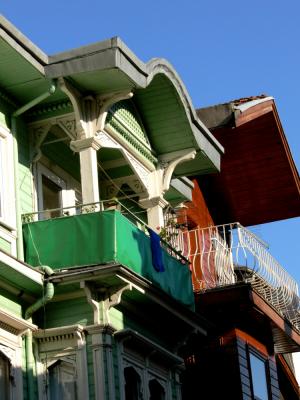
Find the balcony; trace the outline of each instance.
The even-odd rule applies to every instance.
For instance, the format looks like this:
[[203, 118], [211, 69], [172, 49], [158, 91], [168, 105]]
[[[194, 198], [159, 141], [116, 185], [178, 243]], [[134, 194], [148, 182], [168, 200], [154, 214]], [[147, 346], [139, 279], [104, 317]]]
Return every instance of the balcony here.
[[[23, 215], [23, 234], [25, 250], [25, 261], [32, 266], [47, 265], [56, 270], [63, 270], [86, 266], [103, 265], [123, 265], [149, 281], [189, 308], [194, 309], [194, 297], [188, 260], [165, 242], [162, 243], [162, 256], [164, 268], [164, 272], [158, 272], [153, 266], [150, 239], [147, 233], [147, 228], [144, 222], [117, 201], [97, 204], [87, 205], [76, 207], [70, 207]], [[45, 216], [49, 219], [34, 220]], [[100, 211], [95, 211], [98, 207]]]
[[199, 292], [225, 286], [234, 285], [239, 282], [249, 283], [256, 292], [284, 318], [290, 322], [300, 332], [300, 302], [297, 283], [269, 252], [266, 244], [250, 231], [238, 223], [214, 226], [201, 229], [197, 229], [180, 233], [178, 240], [185, 256], [189, 258], [192, 266], [194, 291]]

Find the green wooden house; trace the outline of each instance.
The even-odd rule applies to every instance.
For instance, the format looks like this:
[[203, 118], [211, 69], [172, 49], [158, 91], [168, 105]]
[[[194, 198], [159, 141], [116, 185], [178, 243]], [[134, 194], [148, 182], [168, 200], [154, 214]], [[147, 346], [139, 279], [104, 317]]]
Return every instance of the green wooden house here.
[[[246, 226], [299, 216], [299, 176], [288, 148], [273, 98], [262, 96], [244, 99], [195, 111], [186, 88], [174, 68], [165, 59], [155, 58], [144, 64], [118, 37], [48, 57], [4, 18], [0, 16], [0, 398], [12, 400], [184, 400], [214, 398], [281, 400], [298, 398], [299, 389], [288, 353], [300, 351], [300, 310], [297, 284], [267, 252], [265, 244], [237, 221]], [[252, 271], [245, 254], [255, 259]], [[281, 174], [281, 180], [273, 179], [276, 167]], [[263, 389], [255, 385], [261, 381], [266, 380]]]
[[181, 399], [181, 376], [187, 351], [187, 343], [201, 340], [207, 333], [208, 322], [194, 312], [194, 298], [188, 261], [166, 241], [160, 246], [158, 232], [164, 237], [168, 210], [190, 198], [193, 185], [186, 177], [218, 171], [223, 148], [198, 118], [185, 87], [173, 67], [163, 59], [154, 59], [145, 64], [136, 57], [118, 37], [48, 57], [1, 16], [0, 63], [0, 298], [0, 386], [3, 399]]

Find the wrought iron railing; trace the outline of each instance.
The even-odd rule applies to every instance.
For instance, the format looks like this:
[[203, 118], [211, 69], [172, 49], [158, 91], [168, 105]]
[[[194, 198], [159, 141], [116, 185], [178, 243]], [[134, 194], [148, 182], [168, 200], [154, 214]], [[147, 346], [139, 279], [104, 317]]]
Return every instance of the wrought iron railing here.
[[193, 282], [195, 291], [202, 291], [222, 286], [226, 286], [242, 282], [250, 283], [255, 290], [284, 317], [288, 320], [300, 331], [300, 303], [297, 283], [269, 252], [266, 244], [253, 233], [238, 223], [224, 225], [207, 227], [203, 229], [187, 230], [180, 233], [181, 239], [177, 241], [183, 243], [183, 254], [190, 259], [193, 273]]

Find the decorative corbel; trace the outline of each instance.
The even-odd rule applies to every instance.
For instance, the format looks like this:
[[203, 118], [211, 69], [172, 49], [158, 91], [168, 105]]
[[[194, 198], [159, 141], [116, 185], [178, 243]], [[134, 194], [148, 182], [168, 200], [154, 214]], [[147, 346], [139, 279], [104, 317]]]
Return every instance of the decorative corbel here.
[[121, 288], [116, 292], [114, 294], [110, 295], [108, 299], [106, 299], [104, 303], [105, 303], [104, 309], [105, 313], [106, 321], [103, 322], [107, 323], [109, 326], [110, 324], [110, 319], [109, 312], [110, 308], [120, 304], [123, 292], [128, 290], [131, 291], [132, 291], [132, 284], [130, 283]]
[[67, 81], [63, 78], [61, 76], [58, 80], [58, 84], [60, 89], [68, 96], [72, 104], [74, 110], [76, 123], [77, 132], [79, 137], [85, 137], [86, 135], [85, 117], [83, 107], [83, 98], [81, 93]]
[[87, 299], [88, 303], [92, 306], [93, 310], [93, 316], [94, 324], [97, 325], [100, 323], [99, 308], [99, 302], [97, 298], [97, 294], [95, 292], [94, 288], [88, 283], [84, 281], [82, 281], [81, 283], [80, 281], [80, 286], [83, 290], [84, 289]]
[[187, 149], [183, 151], [181, 151], [178, 155], [178, 152], [174, 152], [175, 158], [172, 158], [172, 153], [167, 155], [167, 157], [162, 157], [160, 161], [161, 166], [163, 167], [162, 188], [162, 192], [164, 193], [169, 190], [172, 176], [175, 169], [180, 163], [194, 159], [196, 155], [196, 150], [194, 149]]
[[108, 111], [111, 106], [119, 101], [129, 99], [133, 97], [133, 93], [131, 92], [117, 92], [107, 97], [99, 100], [102, 100], [99, 111], [98, 112], [98, 116], [96, 124], [96, 131], [103, 131]]
[[34, 129], [33, 133], [34, 146], [32, 160], [33, 163], [38, 162], [42, 155], [41, 149], [40, 149], [42, 144], [46, 138], [52, 125], [51, 123], [47, 123], [41, 125]]

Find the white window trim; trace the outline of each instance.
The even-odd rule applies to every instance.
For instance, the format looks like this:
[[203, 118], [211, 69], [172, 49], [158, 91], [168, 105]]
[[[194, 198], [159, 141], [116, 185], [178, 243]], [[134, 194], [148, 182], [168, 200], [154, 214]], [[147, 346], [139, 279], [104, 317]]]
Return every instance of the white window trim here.
[[[81, 192], [81, 187], [79, 182], [77, 181], [64, 170], [58, 166], [53, 164], [50, 160], [43, 156], [41, 160], [36, 166], [34, 174], [36, 184], [35, 185], [35, 196], [36, 210], [39, 211], [44, 210], [43, 202], [42, 187], [42, 177], [43, 175], [53, 182], [62, 189], [62, 207], [71, 207], [75, 206], [76, 202], [76, 192]], [[76, 207], [66, 210], [66, 215], [72, 215], [76, 213]], [[43, 219], [42, 214], [39, 219]]]
[[6, 317], [5, 322], [6, 327], [2, 326], [0, 328], [0, 350], [8, 359], [10, 363], [11, 367], [11, 374], [14, 379], [14, 381], [10, 388], [10, 400], [23, 398], [23, 374], [22, 370], [23, 364], [22, 339], [21, 335], [28, 329], [35, 329], [35, 326], [20, 318], [10, 316], [10, 314], [6, 312], [2, 311], [2, 315], [4, 313]]
[[[149, 392], [149, 383], [151, 379], [155, 379], [162, 385], [165, 390], [166, 400], [172, 400], [172, 371], [176, 374], [176, 370], [182, 365], [183, 360], [142, 335], [130, 329], [125, 329], [115, 333], [115, 338], [118, 339], [118, 359], [120, 383], [121, 392], [120, 395], [121, 400], [125, 400], [125, 386], [124, 369], [127, 367], [133, 367], [141, 378], [143, 395], [143, 399], [148, 399], [150, 395]], [[157, 352], [161, 354], [164, 359], [169, 359], [168, 366], [159, 364], [152, 359], [151, 354], [156, 354]], [[139, 354], [134, 350], [134, 341], [136, 341], [145, 344], [148, 350], [145, 354]], [[176, 399], [180, 400], [181, 398], [180, 392], [176, 389]], [[131, 338], [133, 342], [129, 347], [127, 339], [126, 338]], [[177, 386], [178, 382], [176, 380], [175, 385]]]
[[39, 400], [46, 400], [50, 397], [47, 394], [45, 385], [49, 367], [58, 360], [62, 360], [66, 357], [71, 357], [75, 359], [77, 382], [77, 391], [78, 399], [88, 399], [89, 397], [87, 360], [86, 351], [86, 342], [83, 325], [74, 325], [72, 326], [68, 326], [35, 331], [33, 335], [38, 342], [35, 355], [37, 362], [38, 388]]
[[0, 139], [1, 143], [0, 150], [1, 151], [0, 158], [0, 193], [1, 209], [2, 215], [0, 215], [0, 236], [11, 244], [11, 252], [14, 256], [16, 253], [16, 224], [15, 201], [14, 174], [13, 151], [13, 140], [12, 135], [8, 129], [0, 125]]
[[172, 400], [171, 380], [170, 374], [166, 371], [159, 371], [154, 367], [149, 365], [146, 357], [144, 362], [142, 362], [133, 355], [126, 351], [126, 356], [122, 356], [122, 369], [121, 367], [122, 390], [121, 399], [125, 400], [125, 385], [124, 370], [128, 367], [132, 367], [137, 373], [140, 377], [142, 390], [143, 399], [150, 399], [149, 382], [153, 379], [157, 380], [165, 390], [165, 394], [166, 400]]

